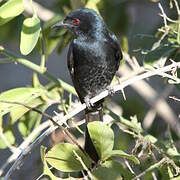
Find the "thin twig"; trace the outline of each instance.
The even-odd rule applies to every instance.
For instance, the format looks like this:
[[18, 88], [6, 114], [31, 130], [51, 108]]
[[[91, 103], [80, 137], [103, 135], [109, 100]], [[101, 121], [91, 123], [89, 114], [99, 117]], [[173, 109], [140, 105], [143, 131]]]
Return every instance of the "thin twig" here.
[[165, 29], [168, 29], [168, 23], [167, 25], [166, 15], [162, 6], [161, 3], [158, 3], [158, 5], [162, 13], [162, 16], [164, 21]]
[[85, 155], [87, 155], [87, 154], [83, 148], [81, 146], [74, 136], [70, 133], [68, 129], [63, 127], [62, 125], [65, 123], [59, 119], [58, 122], [54, 119], [53, 118], [53, 117], [48, 114], [43, 112], [36, 108], [28, 106], [28, 105], [21, 103], [17, 102], [5, 101], [0, 100], [0, 103], [2, 103], [15, 104], [23, 106], [32, 111], [34, 111], [44, 116], [45, 117], [47, 117], [54, 125], [63, 130], [64, 134], [68, 136], [73, 143], [78, 146]]
[[53, 87], [54, 85], [60, 87], [58, 86], [62, 87], [69, 92], [73, 94], [77, 94], [76, 93], [73, 87], [67, 83], [63, 81], [58, 79], [52, 75], [47, 71], [47, 68], [43, 68], [38, 65], [34, 63], [29, 60], [22, 58], [17, 57], [17, 56], [6, 49], [2, 46], [0, 46], [0, 53], [1, 53], [7, 57], [12, 61], [12, 62], [21, 64], [28, 68], [33, 70], [33, 71], [38, 73], [43, 76], [51, 82], [53, 83]]
[[155, 173], [154, 172], [150, 173], [152, 174], [153, 180], [158, 180]]
[[[168, 21], [174, 23], [178, 23], [178, 21], [176, 20], [174, 20], [170, 18], [166, 15], [165, 17], [167, 20]], [[164, 17], [162, 16], [164, 15], [160, 14], [161, 17]]]
[[[154, 99], [154, 101], [153, 105], [149, 111], [147, 113], [143, 121], [143, 123], [142, 123], [144, 128], [147, 129], [151, 126], [155, 118], [158, 111], [159, 110], [155, 107], [159, 107], [161, 108], [163, 103], [163, 99], [165, 100], [167, 98], [174, 88], [174, 86], [170, 85], [168, 85], [165, 89], [160, 95], [156, 96], [157, 98]], [[163, 116], [166, 116], [166, 112], [165, 115]], [[168, 111], [167, 109], [166, 111]]]
[[[10, 163], [15, 162], [13, 161], [17, 160], [18, 156], [19, 158], [22, 153], [23, 156], [23, 150], [24, 152], [26, 148], [27, 149], [29, 145], [37, 134], [38, 134], [42, 131], [47, 128], [52, 124], [51, 121], [48, 121], [44, 122], [41, 124], [29, 134], [29, 135], [20, 145], [12, 155], [6, 160], [5, 165], [4, 163], [0, 169], [0, 176], [2, 175], [4, 171]], [[35, 140], [36, 141], [38, 138]]]
[[19, 155], [14, 163], [6, 174], [4, 178], [4, 180], [8, 180], [13, 172], [17, 169], [22, 162], [23, 158], [30, 152], [32, 148], [34, 148], [40, 144], [45, 138], [49, 136], [49, 134], [50, 134], [55, 130], [54, 126], [49, 127], [43, 134], [41, 134], [31, 145], [27, 146], [27, 148], [21, 150], [21, 151], [20, 155]]
[[166, 17], [167, 17], [161, 4], [159, 2], [158, 5], [160, 9], [162, 14], [159, 15], [162, 16], [164, 21], [165, 32], [164, 33], [161, 37], [158, 42], [157, 42], [153, 45], [152, 50], [156, 49], [158, 46], [159, 48], [159, 46], [162, 41], [168, 34], [169, 30], [169, 26], [168, 26]]
[[[158, 103], [156, 105], [155, 102], [156, 98], [154, 97], [159, 97], [159, 95], [155, 90], [155, 89], [150, 86], [145, 80], [142, 80], [132, 84], [132, 88], [143, 98], [150, 106], [156, 110], [156, 111], [162, 118], [166, 123], [170, 124], [173, 130], [178, 134], [179, 134], [180, 130], [180, 124], [175, 113], [174, 114], [173, 110], [168, 104], [165, 100], [164, 98], [159, 99]], [[120, 69], [120, 73], [123, 77], [124, 76], [128, 75], [131, 71], [131, 70], [126, 64], [124, 67]], [[125, 56], [124, 56], [126, 58], [130, 58]]]
[[177, 10], [178, 16], [180, 16], [180, 10], [177, 0], [174, 0], [175, 5]]
[[[128, 161], [124, 158], [125, 163], [128, 168], [132, 174], [136, 175], [136, 174], [130, 165]], [[139, 180], [141, 179], [136, 179]]]
[[176, 96], [169, 96], [169, 98], [174, 100], [180, 102], [180, 99], [175, 97]]
[[87, 167], [80, 156], [77, 154], [75, 150], [73, 150], [73, 152], [75, 155], [77, 159], [81, 164], [83, 168], [83, 169], [87, 171], [88, 175], [91, 179], [94, 179], [92, 174]]
[[12, 153], [15, 153], [16, 149], [16, 147], [12, 146], [7, 139], [3, 132], [3, 130], [1, 126], [0, 127], [0, 137], [4, 142], [9, 149]]
[[160, 159], [162, 160], [157, 163], [153, 165], [147, 169], [143, 172], [139, 174], [139, 175], [132, 179], [135, 180], [142, 177], [143, 176], [147, 173], [152, 171], [156, 168], [157, 168], [161, 166], [168, 161], [167, 160], [166, 158], [162, 158], [164, 159]]

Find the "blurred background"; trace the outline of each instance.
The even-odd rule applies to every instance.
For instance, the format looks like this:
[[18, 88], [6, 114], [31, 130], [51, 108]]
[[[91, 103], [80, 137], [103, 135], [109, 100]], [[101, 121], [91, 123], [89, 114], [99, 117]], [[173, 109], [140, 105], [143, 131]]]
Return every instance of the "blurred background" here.
[[[156, 40], [154, 34], [163, 24], [163, 20], [159, 15], [160, 11], [156, 2], [157, 1], [145, 0], [102, 0], [97, 4], [101, 14], [110, 30], [114, 32], [118, 37], [123, 50], [127, 52], [132, 56], [136, 56], [140, 65], [143, 65], [143, 56], [141, 52], [143, 50], [150, 49]], [[126, 88], [125, 92], [127, 100], [125, 101], [119, 93], [115, 98], [115, 102], [121, 106], [123, 117], [128, 118], [133, 115], [137, 115], [139, 121], [141, 121], [145, 129], [146, 129], [156, 137], [161, 138], [165, 136], [167, 128], [167, 122], [171, 121], [172, 122], [179, 121], [178, 117], [180, 113], [180, 105], [168, 98], [169, 95], [180, 97], [180, 94], [175, 87], [168, 85], [158, 77], [153, 77], [135, 86]], [[2, 64], [0, 66], [0, 92], [17, 87], [30, 86], [32, 81], [32, 71], [19, 64]], [[21, 15], [5, 25], [0, 27], [0, 45], [1, 45], [13, 52], [18, 56], [22, 56], [19, 49], [21, 27], [24, 19], [23, 15]], [[66, 45], [59, 44], [48, 57], [47, 66], [49, 72], [55, 76], [71, 84], [69, 73], [66, 64], [67, 49]], [[42, 167], [38, 146], [25, 160], [25, 162], [21, 168], [14, 173], [13, 179], [23, 179], [30, 180], [36, 178], [42, 171]], [[52, 17], [55, 13], [62, 17], [72, 9], [80, 7], [85, 1], [73, 0], [38, 0], [37, 3], [47, 10], [53, 13], [48, 16]], [[177, 18], [175, 11], [169, 8], [169, 1], [162, 0], [161, 3], [167, 15], [173, 18]], [[25, 59], [30, 59], [37, 64], [40, 63], [40, 57], [36, 49]], [[0, 167], [6, 160], [11, 153], [7, 150], [0, 150]], [[120, 140], [121, 148], [126, 147], [129, 137], [122, 137]], [[46, 19], [46, 14], [43, 14], [41, 18], [42, 27]], [[121, 75], [126, 75], [129, 70], [121, 70]], [[41, 82], [45, 84], [46, 80], [40, 76]], [[27, 11], [24, 15], [28, 16], [30, 11], [27, 6]], [[23, 140], [20, 137], [18, 144]], [[50, 142], [47, 140], [44, 144], [48, 144]], [[52, 31], [49, 36], [53, 35]], [[162, 107], [159, 106], [163, 103]], [[4, 3], [1, 0], [0, 3]]]

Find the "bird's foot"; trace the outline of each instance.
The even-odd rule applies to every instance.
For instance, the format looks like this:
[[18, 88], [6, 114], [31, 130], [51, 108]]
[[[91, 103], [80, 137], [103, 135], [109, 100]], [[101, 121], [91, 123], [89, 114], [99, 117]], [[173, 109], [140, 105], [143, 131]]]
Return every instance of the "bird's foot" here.
[[120, 72], [119, 74], [118, 70], [115, 75], [115, 76], [117, 80], [119, 85], [121, 84]]
[[117, 70], [115, 75], [117, 79], [120, 79], [121, 77], [121, 75], [119, 71], [118, 72]]
[[107, 87], [108, 93], [111, 97], [112, 96], [116, 93], [115, 92], [112, 86], [109, 86]]
[[[119, 75], [116, 74], [117, 80], [118, 80], [118, 84], [121, 85], [122, 84], [120, 79]], [[126, 95], [125, 97], [124, 89], [121, 89], [121, 90], [124, 100], [126, 100]]]
[[91, 102], [89, 97], [85, 97], [84, 100], [85, 103], [88, 110], [92, 110], [94, 106], [95, 105]]

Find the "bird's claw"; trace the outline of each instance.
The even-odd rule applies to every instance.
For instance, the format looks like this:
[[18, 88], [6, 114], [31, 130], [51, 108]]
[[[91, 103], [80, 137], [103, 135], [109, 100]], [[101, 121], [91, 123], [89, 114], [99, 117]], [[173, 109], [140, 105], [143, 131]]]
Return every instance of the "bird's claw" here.
[[[118, 84], [121, 85], [121, 81], [120, 77], [117, 76], [120, 76], [116, 74], [117, 80], [118, 80]], [[124, 100], [126, 100], [126, 97], [123, 89], [121, 89], [121, 90]]]
[[92, 110], [92, 109], [94, 106], [95, 105], [91, 102], [89, 97], [86, 97], [85, 99], [84, 97], [84, 101], [86, 105], [87, 109]]
[[115, 92], [112, 86], [109, 86], [107, 87], [108, 93], [111, 97], [112, 96], [116, 93]]

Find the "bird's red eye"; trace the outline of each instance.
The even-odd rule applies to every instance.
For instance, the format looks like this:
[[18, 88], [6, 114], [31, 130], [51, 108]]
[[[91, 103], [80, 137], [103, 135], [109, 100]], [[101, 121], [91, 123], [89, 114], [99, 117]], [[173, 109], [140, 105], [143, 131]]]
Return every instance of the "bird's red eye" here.
[[73, 24], [76, 26], [78, 26], [80, 21], [78, 21], [80, 20], [76, 18], [73, 20]]

